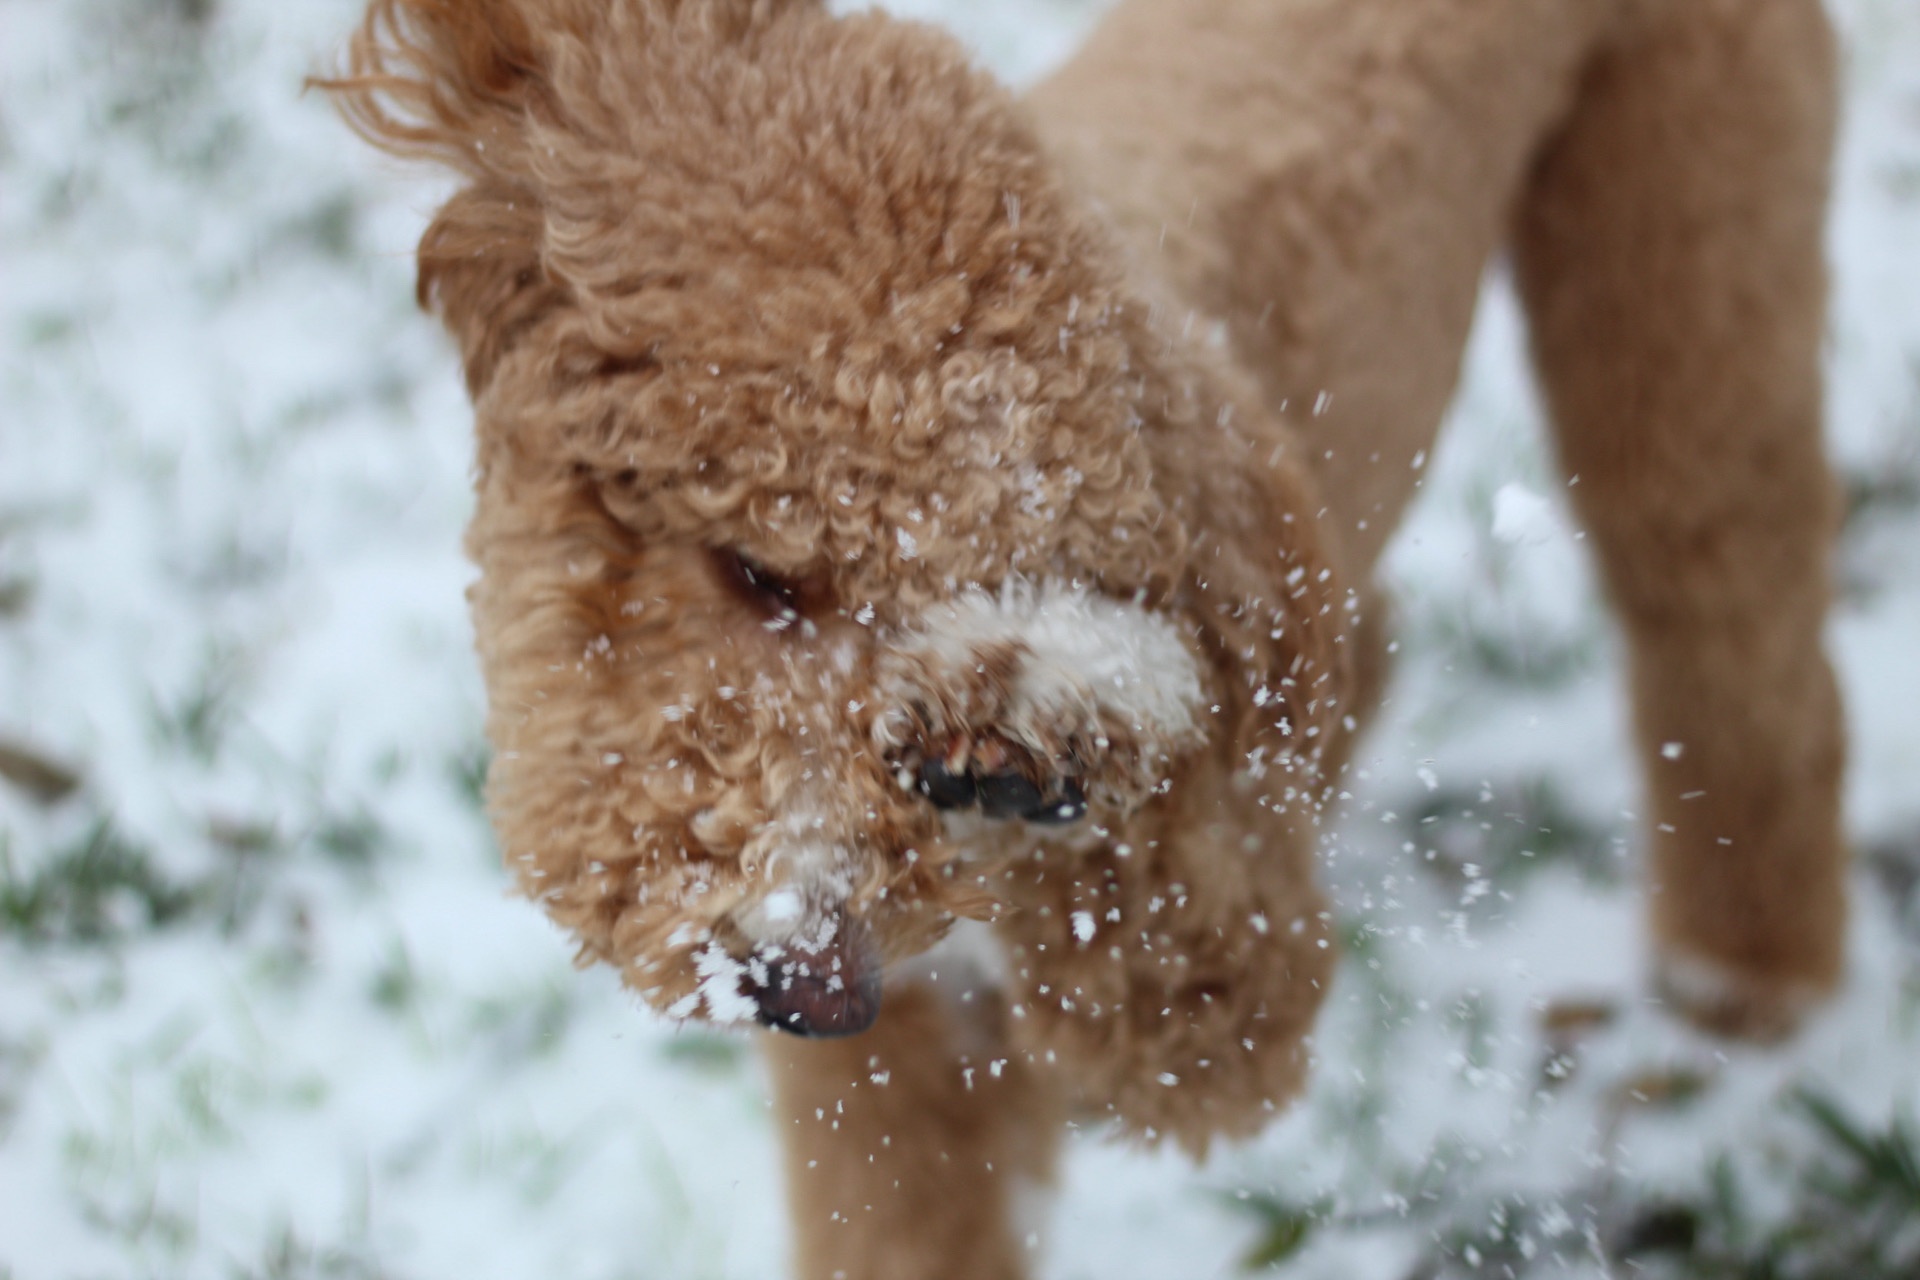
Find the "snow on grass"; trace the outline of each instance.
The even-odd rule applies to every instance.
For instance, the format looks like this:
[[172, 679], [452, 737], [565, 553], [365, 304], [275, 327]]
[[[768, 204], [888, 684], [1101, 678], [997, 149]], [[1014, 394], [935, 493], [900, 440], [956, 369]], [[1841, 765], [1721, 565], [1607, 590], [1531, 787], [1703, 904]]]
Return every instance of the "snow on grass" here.
[[[15, 754], [0, 787], [0, 1277], [769, 1277], [785, 1253], [773, 1137], [758, 1073], [742, 1040], [667, 1028], [598, 972], [574, 973], [565, 941], [506, 891], [478, 806], [480, 698], [462, 604], [468, 417], [447, 344], [411, 307], [409, 249], [438, 189], [364, 152], [298, 81], [338, 47], [360, 0], [9, 0], [0, 57], [0, 744]], [[1851, 821], [1862, 852], [1850, 987], [1803, 1038], [1777, 1051], [1734, 1049], [1691, 1035], [1646, 1001], [1634, 873], [1637, 821], [1613, 643], [1541, 443], [1512, 301], [1496, 281], [1484, 306], [1459, 407], [1390, 564], [1402, 623], [1398, 673], [1326, 865], [1348, 958], [1314, 1043], [1320, 1066], [1307, 1100], [1263, 1138], [1194, 1170], [1177, 1158], [1076, 1139], [1043, 1255], [1051, 1279], [1224, 1275], [1282, 1257], [1297, 1277], [1672, 1274], [1900, 1275], [1854, 1247], [1901, 1248], [1903, 1114], [1920, 1109], [1920, 666], [1920, 16], [1903, 0], [1843, 0], [1851, 90], [1834, 240], [1833, 439], [1851, 505], [1833, 637], [1853, 720]], [[1065, 53], [1103, 6], [1096, 0], [899, 0], [898, 11], [952, 23], [1003, 75], [1027, 83]], [[1824, 1258], [1790, 1234], [1812, 1220]]]

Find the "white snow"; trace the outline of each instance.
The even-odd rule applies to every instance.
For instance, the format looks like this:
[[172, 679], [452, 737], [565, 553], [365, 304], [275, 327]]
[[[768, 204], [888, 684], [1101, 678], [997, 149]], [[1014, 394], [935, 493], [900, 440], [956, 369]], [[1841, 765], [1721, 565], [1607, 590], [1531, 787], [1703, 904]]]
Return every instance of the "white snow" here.
[[1519, 482], [1508, 482], [1500, 487], [1494, 496], [1492, 534], [1497, 540], [1514, 545], [1541, 544], [1549, 541], [1560, 531], [1553, 505], [1546, 499]]

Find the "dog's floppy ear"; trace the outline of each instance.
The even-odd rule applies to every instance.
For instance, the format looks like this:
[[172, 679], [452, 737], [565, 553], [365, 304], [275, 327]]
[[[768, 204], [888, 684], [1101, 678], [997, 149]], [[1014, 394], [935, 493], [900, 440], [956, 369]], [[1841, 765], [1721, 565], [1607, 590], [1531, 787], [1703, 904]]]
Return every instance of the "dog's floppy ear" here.
[[566, 27], [569, 12], [582, 6], [566, 0], [374, 0], [348, 46], [343, 73], [310, 82], [332, 94], [352, 127], [375, 145], [396, 155], [438, 161], [476, 179], [513, 176], [523, 158], [529, 112], [545, 91], [544, 59], [534, 20], [546, 31]]
[[540, 267], [544, 215], [529, 153], [535, 122], [555, 113], [547, 60], [559, 39], [587, 36], [593, 6], [581, 0], [374, 0], [349, 45], [341, 74], [309, 82], [332, 95], [352, 128], [375, 145], [397, 156], [439, 162], [467, 178], [469, 183], [438, 212], [419, 244], [417, 289], [421, 306], [438, 311], [461, 347], [469, 390], [477, 395], [513, 338], [564, 299], [565, 293]]

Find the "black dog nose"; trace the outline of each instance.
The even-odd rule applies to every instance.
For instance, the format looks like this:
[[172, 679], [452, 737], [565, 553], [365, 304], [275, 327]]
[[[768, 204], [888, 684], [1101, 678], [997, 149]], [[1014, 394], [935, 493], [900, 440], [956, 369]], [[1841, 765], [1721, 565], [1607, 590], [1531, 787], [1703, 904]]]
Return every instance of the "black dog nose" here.
[[927, 762], [920, 767], [917, 780], [918, 789], [935, 807], [945, 810], [968, 808], [975, 804], [978, 798], [977, 782], [971, 773], [963, 772], [952, 772], [944, 761], [935, 759]]
[[1080, 782], [1070, 777], [1060, 779], [1052, 795], [1019, 772], [1007, 771], [983, 774], [953, 771], [944, 760], [935, 758], [922, 764], [917, 775], [917, 790], [939, 809], [950, 810], [978, 807], [986, 816], [998, 819], [1016, 818], [1034, 823], [1051, 825], [1070, 823], [1086, 815], [1088, 805]]
[[839, 1038], [867, 1030], [877, 1018], [881, 1000], [881, 966], [877, 952], [863, 927], [842, 917], [828, 939], [818, 945], [790, 944], [771, 956], [762, 954], [750, 968], [749, 993], [757, 1005], [759, 1021], [768, 1027], [809, 1038]]

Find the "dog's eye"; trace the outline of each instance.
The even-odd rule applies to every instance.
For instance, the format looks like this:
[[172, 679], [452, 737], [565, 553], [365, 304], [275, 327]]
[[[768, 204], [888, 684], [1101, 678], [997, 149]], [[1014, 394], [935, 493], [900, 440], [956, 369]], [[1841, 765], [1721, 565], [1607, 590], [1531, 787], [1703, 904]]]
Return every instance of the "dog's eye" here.
[[801, 617], [801, 588], [745, 555], [729, 550], [719, 550], [714, 553], [724, 576], [735, 591], [769, 615], [770, 624], [790, 624]]

